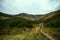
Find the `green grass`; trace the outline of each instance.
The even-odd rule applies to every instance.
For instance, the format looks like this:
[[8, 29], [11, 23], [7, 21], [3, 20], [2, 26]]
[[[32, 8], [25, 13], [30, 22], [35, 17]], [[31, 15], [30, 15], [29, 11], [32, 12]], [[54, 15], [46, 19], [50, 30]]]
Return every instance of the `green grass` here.
[[45, 33], [47, 30], [47, 33], [58, 40], [60, 40], [60, 28], [48, 27], [46, 28], [45, 29]]
[[[3, 35], [3, 36], [2, 35], [0, 39], [6, 39], [6, 40], [50, 40], [42, 34], [42, 35], [40, 31], [36, 31], [35, 30], [32, 32], [32, 34], [30, 34], [32, 30], [24, 31], [23, 33], [21, 29], [20, 30], [16, 28], [16, 29], [13, 30], [14, 32], [11, 31], [12, 34], [9, 35]], [[22, 33], [20, 33], [21, 31]], [[17, 30], [17, 31], [16, 30]], [[15, 33], [16, 33], [16, 34]], [[15, 34], [15, 35], [14, 35]]]

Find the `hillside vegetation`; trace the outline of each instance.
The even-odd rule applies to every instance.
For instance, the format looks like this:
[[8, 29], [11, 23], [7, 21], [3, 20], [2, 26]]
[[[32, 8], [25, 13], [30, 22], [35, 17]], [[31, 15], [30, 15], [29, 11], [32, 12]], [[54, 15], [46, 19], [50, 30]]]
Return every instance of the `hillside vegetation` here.
[[[39, 23], [44, 23], [44, 30], [42, 30], [52, 36], [52, 37], [56, 38], [57, 40], [60, 40], [60, 10], [57, 10], [57, 11], [51, 12], [49, 14], [46, 14], [46, 15], [30, 15], [30, 14], [25, 14], [25, 13], [22, 13], [17, 15], [9, 15], [9, 14], [5, 14], [5, 13], [0, 12], [0, 38], [2, 40], [2, 39], [11, 38], [7, 40], [11, 40], [12, 39], [12, 40], [20, 40], [21, 39], [21, 40], [50, 40], [42, 34], [40, 33], [40, 28], [39, 31], [34, 30], [37, 24], [38, 25]], [[32, 31], [33, 29], [34, 31]], [[18, 37], [16, 35], [18, 35]], [[20, 37], [21, 36], [21, 38]], [[37, 28], [36, 28], [37, 29]], [[31, 33], [31, 34], [30, 34]], [[22, 36], [21, 35], [22, 35]], [[6, 37], [5, 37], [6, 36]], [[22, 39], [21, 39], [22, 38]], [[44, 38], [44, 39], [43, 39]]]
[[46, 17], [48, 17], [53, 14], [55, 14], [55, 15], [45, 20], [44, 21], [47, 28], [47, 26], [54, 27], [60, 27], [60, 10], [52, 12], [46, 15], [49, 15]]
[[53, 16], [43, 21], [45, 25], [43, 26], [47, 27], [45, 29], [45, 33], [47, 31], [49, 35], [53, 36], [53, 37], [58, 39], [56, 40], [60, 40], [60, 10], [52, 12], [46, 15], [49, 15], [46, 17], [48, 17], [53, 14], [55, 14]]

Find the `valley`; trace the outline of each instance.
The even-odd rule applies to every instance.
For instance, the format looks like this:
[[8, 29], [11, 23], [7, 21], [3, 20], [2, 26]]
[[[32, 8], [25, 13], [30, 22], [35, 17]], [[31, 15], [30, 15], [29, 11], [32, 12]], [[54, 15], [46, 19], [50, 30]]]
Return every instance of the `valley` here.
[[44, 33], [41, 33], [39, 25], [40, 23], [44, 23], [43, 24], [42, 32], [43, 32], [49, 35], [55, 39], [56, 40], [60, 40], [60, 10], [56, 10], [58, 11], [50, 12], [49, 14], [43, 15], [34, 15], [23, 13], [16, 15], [11, 15], [0, 12], [0, 40], [51, 40], [43, 34]]

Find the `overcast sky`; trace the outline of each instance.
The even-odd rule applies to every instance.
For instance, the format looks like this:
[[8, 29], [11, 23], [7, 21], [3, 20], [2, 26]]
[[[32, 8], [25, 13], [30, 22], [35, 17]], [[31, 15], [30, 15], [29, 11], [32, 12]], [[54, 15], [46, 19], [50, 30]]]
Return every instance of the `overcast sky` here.
[[4, 12], [10, 14], [16, 14], [23, 13], [36, 14], [45, 14], [49, 12], [54, 11], [60, 9], [60, 0], [0, 0], [0, 12]]

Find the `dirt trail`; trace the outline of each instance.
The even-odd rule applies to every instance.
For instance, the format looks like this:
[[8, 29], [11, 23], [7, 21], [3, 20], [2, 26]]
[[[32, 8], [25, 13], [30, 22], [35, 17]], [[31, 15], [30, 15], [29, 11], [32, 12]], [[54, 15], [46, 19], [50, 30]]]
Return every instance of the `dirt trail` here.
[[51, 40], [56, 40], [54, 38], [47, 34], [42, 31], [40, 31], [41, 33]]
[[45, 36], [51, 40], [56, 40], [51, 36], [47, 34], [49, 33], [42, 32], [44, 31], [39, 29], [41, 28], [37, 26], [29, 33], [32, 34], [35, 32], [39, 31]]
[[43, 31], [42, 29], [41, 31], [39, 27], [35, 27], [36, 31], [39, 31], [45, 36], [51, 40], [55, 40], [53, 37], [44, 32]]
[[28, 34], [32, 34], [36, 32], [40, 31], [40, 28], [36, 26], [33, 30], [32, 28], [32, 31]]

